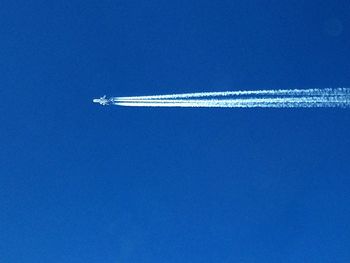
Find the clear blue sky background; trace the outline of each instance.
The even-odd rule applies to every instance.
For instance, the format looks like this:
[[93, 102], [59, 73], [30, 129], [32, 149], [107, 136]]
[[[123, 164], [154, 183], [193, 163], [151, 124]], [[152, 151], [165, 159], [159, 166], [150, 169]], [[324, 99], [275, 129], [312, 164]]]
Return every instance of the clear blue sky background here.
[[0, 152], [0, 263], [42, 262], [266, 262], [350, 262], [350, 140], [349, 135], [350, 109], [188, 109], [103, 107], [92, 103], [92, 99], [103, 95], [114, 96], [144, 95], [189, 92], [286, 88], [330, 88], [350, 85], [350, 5], [348, 0], [290, 1], [194, 1], [190, 0], [164, 1], [107, 0], [33, 1], [3, 0], [0, 4]]

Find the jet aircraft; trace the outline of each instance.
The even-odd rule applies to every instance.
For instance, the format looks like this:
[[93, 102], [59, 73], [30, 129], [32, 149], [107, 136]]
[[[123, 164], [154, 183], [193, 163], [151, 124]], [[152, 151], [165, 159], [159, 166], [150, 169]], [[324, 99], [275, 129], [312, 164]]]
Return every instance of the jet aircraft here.
[[109, 101], [110, 100], [106, 99], [106, 95], [104, 95], [104, 96], [98, 99], [93, 99], [94, 104], [95, 103], [98, 103], [105, 106], [106, 105], [108, 105]]

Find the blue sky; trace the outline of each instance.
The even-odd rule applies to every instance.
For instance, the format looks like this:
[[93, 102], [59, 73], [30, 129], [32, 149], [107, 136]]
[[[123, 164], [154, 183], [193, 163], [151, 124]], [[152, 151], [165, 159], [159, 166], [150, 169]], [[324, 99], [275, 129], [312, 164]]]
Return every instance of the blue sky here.
[[2, 102], [0, 106], [0, 262], [348, 262], [350, 258], [350, 192], [349, 131], [350, 111], [346, 109], [190, 109], [103, 107], [92, 103], [93, 98], [103, 96], [128, 96], [191, 92], [236, 90], [349, 87], [350, 77], [349, 2], [344, 0], [302, 1], [114, 1], [110, 0], [88, 1], [5, 1], [0, 4], [0, 73]]

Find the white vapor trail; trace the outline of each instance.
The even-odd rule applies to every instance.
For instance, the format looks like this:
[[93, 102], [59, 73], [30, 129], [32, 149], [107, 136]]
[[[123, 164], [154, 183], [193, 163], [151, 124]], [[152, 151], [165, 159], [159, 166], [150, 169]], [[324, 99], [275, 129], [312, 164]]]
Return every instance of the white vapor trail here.
[[188, 93], [182, 94], [159, 95], [145, 96], [119, 97], [114, 97], [107, 99], [103, 97], [99, 99], [94, 99], [94, 101], [103, 105], [134, 106], [132, 107], [208, 107], [231, 108], [253, 108], [257, 107], [262, 108], [300, 108], [323, 107], [350, 107], [350, 89], [346, 88], [338, 88], [336, 89], [302, 89], [280, 90], [237, 91], [215, 92]]

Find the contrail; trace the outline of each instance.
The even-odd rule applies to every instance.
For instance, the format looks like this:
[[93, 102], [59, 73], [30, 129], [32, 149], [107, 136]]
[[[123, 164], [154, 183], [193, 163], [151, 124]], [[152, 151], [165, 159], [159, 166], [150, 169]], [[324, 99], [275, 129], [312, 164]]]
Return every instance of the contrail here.
[[350, 88], [338, 88], [336, 89], [301, 89], [279, 90], [234, 91], [216, 92], [187, 93], [178, 94], [143, 96], [121, 97], [114, 97], [107, 99], [105, 96], [99, 99], [95, 99], [92, 101], [105, 105], [111, 105], [141, 107], [206, 107], [229, 108], [300, 108], [323, 107], [341, 107], [343, 108], [350, 107]]

